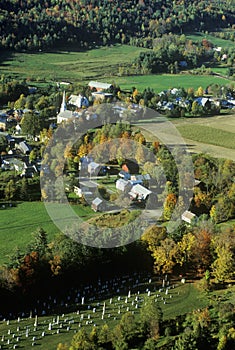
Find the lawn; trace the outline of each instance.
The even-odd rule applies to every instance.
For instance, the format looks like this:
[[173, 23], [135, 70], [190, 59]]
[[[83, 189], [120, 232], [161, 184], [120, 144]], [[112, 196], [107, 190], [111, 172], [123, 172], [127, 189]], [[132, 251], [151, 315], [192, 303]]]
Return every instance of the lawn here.
[[[0, 265], [5, 263], [10, 253], [17, 247], [23, 250], [32, 239], [32, 234], [39, 227], [43, 228], [47, 233], [49, 242], [59, 231], [59, 230], [54, 224], [48, 214], [42, 202], [23, 202], [14, 207], [7, 209], [1, 209], [0, 214], [1, 215], [0, 230], [1, 245], [0, 252]], [[94, 214], [90, 207], [86, 207], [78, 205], [73, 205], [72, 207], [78, 216], [88, 218], [94, 215]]]

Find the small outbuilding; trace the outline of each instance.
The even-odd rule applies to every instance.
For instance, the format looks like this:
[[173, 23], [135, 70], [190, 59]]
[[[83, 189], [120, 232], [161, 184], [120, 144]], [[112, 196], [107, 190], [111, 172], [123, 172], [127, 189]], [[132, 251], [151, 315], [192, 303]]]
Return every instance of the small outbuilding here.
[[190, 211], [186, 210], [182, 215], [181, 218], [182, 220], [190, 224], [191, 224], [192, 220], [196, 217], [196, 215]]
[[102, 211], [104, 207], [104, 203], [103, 200], [102, 200], [98, 197], [96, 197], [92, 202], [91, 207], [95, 212], [100, 211]]

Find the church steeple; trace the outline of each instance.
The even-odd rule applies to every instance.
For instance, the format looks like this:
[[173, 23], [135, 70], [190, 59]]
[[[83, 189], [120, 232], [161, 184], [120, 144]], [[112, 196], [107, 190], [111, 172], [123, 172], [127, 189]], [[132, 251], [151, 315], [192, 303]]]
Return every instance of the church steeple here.
[[66, 103], [66, 99], [65, 90], [63, 93], [63, 97], [60, 109], [60, 113], [63, 113], [67, 108]]

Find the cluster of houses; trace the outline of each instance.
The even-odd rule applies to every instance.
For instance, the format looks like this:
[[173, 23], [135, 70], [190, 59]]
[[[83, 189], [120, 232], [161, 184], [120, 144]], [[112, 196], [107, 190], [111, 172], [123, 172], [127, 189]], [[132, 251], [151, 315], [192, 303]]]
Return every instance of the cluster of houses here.
[[[192, 102], [191, 100], [185, 99], [182, 95], [182, 90], [177, 88], [173, 88], [171, 89], [162, 91], [157, 95], [162, 99], [157, 103], [157, 107], [159, 111], [164, 112], [168, 111], [172, 111], [177, 107], [181, 107], [179, 108], [185, 109], [191, 106]], [[222, 101], [219, 101], [221, 100], [210, 97], [205, 97], [201, 96], [203, 97], [198, 97], [194, 98], [194, 101], [196, 101], [198, 105], [203, 107], [204, 108], [210, 109], [213, 107], [217, 109], [218, 110], [220, 110]], [[233, 100], [234, 105], [233, 106], [235, 109], [235, 100]]]
[[8, 153], [4, 152], [0, 157], [0, 166], [1, 170], [5, 171], [9, 170], [13, 170], [22, 177], [33, 177], [39, 174], [40, 170], [40, 163], [39, 161], [32, 164], [29, 160], [29, 155], [32, 149], [32, 147], [21, 137], [15, 137], [15, 138], [10, 135], [6, 133], [0, 132], [0, 136], [5, 137], [7, 143]]
[[[149, 174], [131, 174], [126, 164], [124, 164], [118, 174], [118, 178], [114, 179], [117, 192], [122, 193], [129, 199], [131, 203], [139, 205], [147, 204], [148, 200], [154, 200], [154, 206], [148, 206], [148, 209], [156, 209], [157, 204], [157, 197], [156, 193], [148, 188], [152, 179]], [[106, 202], [102, 196], [98, 196], [97, 191], [97, 186], [96, 177], [102, 173], [104, 176], [103, 166], [84, 156], [84, 161], [82, 163], [80, 168], [85, 167], [90, 178], [80, 178], [80, 185], [74, 186], [74, 192], [79, 198], [84, 197], [91, 207], [96, 212], [101, 212], [107, 210]], [[188, 224], [192, 224], [197, 218], [196, 214], [195, 214], [189, 210], [185, 210], [181, 216], [181, 220]], [[195, 180], [195, 186], [200, 186], [201, 181]], [[108, 186], [107, 189], [109, 191]]]

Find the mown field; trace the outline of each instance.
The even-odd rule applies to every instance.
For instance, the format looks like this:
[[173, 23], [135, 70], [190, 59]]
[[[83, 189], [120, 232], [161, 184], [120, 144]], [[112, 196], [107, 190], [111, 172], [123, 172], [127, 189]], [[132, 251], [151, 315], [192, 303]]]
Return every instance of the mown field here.
[[200, 125], [194, 125], [193, 127], [190, 125], [182, 125], [177, 127], [178, 130], [183, 137], [187, 139], [194, 140], [200, 142], [205, 142], [210, 144], [227, 148], [231, 149], [235, 149], [235, 145], [234, 140], [235, 136], [234, 133], [206, 126]]
[[[36, 230], [38, 228], [43, 228], [47, 233], [49, 242], [59, 231], [59, 230], [54, 224], [49, 216], [43, 202], [22, 202], [15, 207], [4, 209], [0, 209], [0, 237], [1, 241], [0, 252], [0, 265], [4, 264], [7, 261], [8, 257], [16, 247], [25, 251], [26, 246], [33, 239], [32, 235]], [[84, 207], [74, 204], [73, 209], [78, 216], [85, 218], [89, 218], [95, 214], [90, 207]]]
[[[171, 118], [170, 121], [176, 128], [185, 142], [189, 151], [193, 153], [206, 153], [214, 157], [221, 158], [231, 159], [235, 161], [235, 146], [234, 142], [235, 138], [235, 112], [231, 112], [231, 114], [224, 114], [209, 117], [205, 117]], [[149, 140], [153, 141], [154, 138], [158, 137], [159, 129], [157, 119], [150, 119], [137, 124], [142, 127], [141, 129]], [[174, 128], [171, 130], [165, 130], [167, 138], [169, 139], [169, 145], [174, 145], [177, 141], [174, 137]]]
[[215, 76], [210, 75], [206, 75], [174, 74], [163, 74], [159, 75], [143, 75], [137, 76], [115, 77], [115, 82], [119, 84], [121, 88], [126, 89], [130, 89], [135, 86], [139, 91], [143, 91], [147, 87], [151, 88], [155, 91], [158, 92], [172, 88], [176, 87], [184, 87], [185, 89], [192, 88], [196, 89], [201, 86], [204, 90], [209, 84], [219, 84], [219, 85], [231, 83], [231, 80]]

